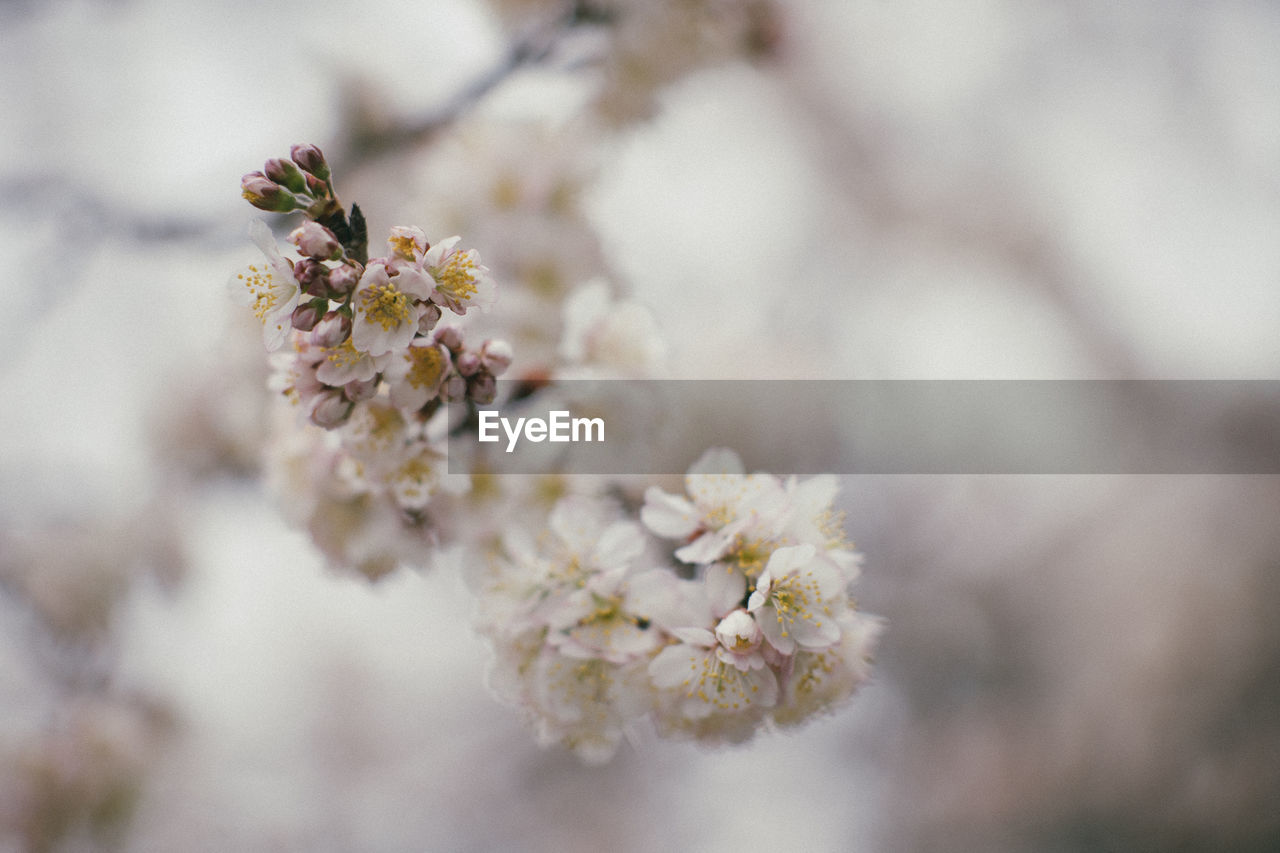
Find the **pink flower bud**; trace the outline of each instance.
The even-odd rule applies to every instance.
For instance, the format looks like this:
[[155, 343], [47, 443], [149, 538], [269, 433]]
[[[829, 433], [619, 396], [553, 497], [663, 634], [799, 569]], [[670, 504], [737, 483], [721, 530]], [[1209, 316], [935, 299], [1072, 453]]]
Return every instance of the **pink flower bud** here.
[[481, 362], [480, 355], [474, 351], [465, 351], [457, 355], [455, 362], [458, 372], [465, 377], [470, 377], [476, 373], [481, 367]]
[[303, 332], [312, 331], [323, 315], [325, 302], [321, 300], [319, 305], [313, 300], [296, 307], [291, 316], [291, 321], [293, 328]]
[[266, 161], [263, 171], [266, 177], [278, 184], [282, 185], [294, 192], [305, 192], [306, 184], [304, 176], [293, 162], [279, 158], [273, 158]]
[[330, 169], [320, 149], [312, 144], [298, 144], [291, 147], [291, 158], [302, 170], [318, 178], [322, 181], [327, 180], [330, 176]]
[[329, 271], [329, 294], [331, 298], [341, 300], [354, 291], [362, 275], [362, 271], [360, 267], [350, 264], [343, 264]]
[[260, 172], [252, 172], [242, 176], [242, 196], [258, 209], [275, 212], [288, 212], [294, 210], [297, 206], [293, 195]]
[[496, 377], [502, 375], [510, 365], [514, 356], [512, 346], [503, 339], [488, 339], [482, 346], [480, 352], [480, 358], [482, 366]]
[[464, 400], [467, 394], [467, 383], [465, 379], [456, 373], [450, 375], [443, 384], [440, 391], [441, 398], [448, 402], [458, 402]]
[[319, 260], [334, 260], [341, 256], [342, 248], [335, 235], [327, 228], [314, 221], [306, 221], [289, 235], [289, 240], [296, 245], [301, 254]]
[[435, 337], [436, 342], [443, 345], [455, 353], [463, 347], [463, 336], [461, 330], [455, 326], [447, 326], [437, 330]]
[[311, 295], [322, 297], [326, 295], [329, 289], [329, 270], [325, 265], [315, 260], [308, 258], [298, 261], [294, 266], [294, 275], [303, 291]]
[[418, 333], [424, 335], [428, 335], [436, 325], [442, 315], [441, 308], [433, 303], [428, 303], [423, 310], [423, 312], [419, 318]]
[[315, 396], [310, 402], [308, 414], [311, 421], [322, 428], [331, 429], [339, 426], [347, 420], [354, 406], [352, 402], [345, 398], [341, 390], [334, 388], [328, 388]]
[[329, 196], [329, 190], [327, 184], [321, 179], [311, 174], [305, 174], [306, 192], [310, 195], [318, 199], [327, 199]]
[[326, 348], [337, 347], [350, 336], [352, 322], [350, 318], [336, 311], [332, 311], [325, 315], [312, 330], [310, 336], [310, 341], [314, 346]]
[[376, 375], [368, 380], [354, 380], [343, 386], [344, 395], [352, 402], [358, 402], [372, 398], [377, 394], [379, 379]]
[[496, 395], [496, 381], [493, 375], [484, 370], [475, 374], [467, 383], [467, 394], [474, 402], [480, 405], [486, 405], [492, 403]]

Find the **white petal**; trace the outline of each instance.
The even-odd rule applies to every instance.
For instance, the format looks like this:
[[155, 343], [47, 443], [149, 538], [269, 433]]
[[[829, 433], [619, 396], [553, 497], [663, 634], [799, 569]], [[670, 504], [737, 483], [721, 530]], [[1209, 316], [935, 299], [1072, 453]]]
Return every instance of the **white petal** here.
[[839, 641], [841, 633], [837, 621], [831, 617], [814, 621], [798, 620], [791, 627], [792, 638], [798, 646], [808, 649], [821, 649], [829, 647]]
[[739, 607], [746, 591], [746, 578], [741, 572], [730, 566], [715, 564], [707, 567], [704, 581], [709, 601], [714, 615], [720, 617]]
[[760, 608], [756, 613], [757, 622], [765, 636], [766, 640], [778, 651], [787, 655], [794, 653], [796, 646], [795, 638], [786, 633], [783, 625], [779, 623], [776, 611], [772, 605], [767, 605]]
[[775, 550], [771, 556], [765, 570], [773, 577], [781, 577], [812, 562], [817, 550], [810, 544], [784, 547]]
[[273, 352], [279, 349], [285, 341], [291, 327], [290, 314], [269, 316], [265, 320], [263, 327], [264, 344], [267, 351]]
[[[753, 704], [771, 707], [776, 704], [778, 692], [778, 683], [772, 671], [767, 668], [760, 668], [744, 674], [744, 680], [748, 685], [748, 690]], [[750, 690], [754, 687], [759, 689]]]
[[681, 685], [695, 673], [701, 659], [710, 653], [706, 650], [684, 644], [676, 644], [663, 649], [650, 663], [648, 669], [650, 677], [654, 685], [661, 688], [675, 687]]
[[688, 472], [690, 476], [713, 474], [741, 475], [745, 473], [745, 469], [740, 458], [734, 451], [723, 448], [710, 448], [690, 467]]
[[675, 628], [672, 633], [684, 643], [698, 647], [709, 648], [718, 644], [714, 635], [709, 629], [693, 627]]
[[657, 535], [668, 538], [681, 539], [688, 537], [698, 529], [699, 523], [697, 512], [692, 504], [683, 497], [669, 494], [656, 486], [652, 486], [645, 492], [645, 504], [641, 511], [641, 518], [644, 524]]
[[274, 260], [280, 257], [276, 241], [268, 225], [261, 219], [255, 219], [250, 222], [248, 234], [250, 238], [267, 257]]
[[707, 623], [712, 618], [705, 600], [705, 594], [702, 584], [695, 581], [680, 579], [666, 569], [655, 569], [642, 572], [629, 579], [626, 601], [628, 611], [651, 621], [656, 625], [668, 630]]
[[824, 599], [828, 600], [838, 598], [843, 595], [847, 586], [846, 575], [828, 560], [819, 558], [808, 565], [805, 571], [816, 582], [819, 595]]
[[789, 489], [791, 496], [791, 504], [797, 513], [806, 517], [812, 517], [818, 515], [834, 501], [839, 489], [838, 479], [832, 475], [827, 474], [813, 477]]
[[601, 567], [623, 566], [627, 565], [644, 551], [644, 536], [639, 526], [632, 522], [620, 521], [609, 526], [601, 535], [594, 549], [594, 564]]

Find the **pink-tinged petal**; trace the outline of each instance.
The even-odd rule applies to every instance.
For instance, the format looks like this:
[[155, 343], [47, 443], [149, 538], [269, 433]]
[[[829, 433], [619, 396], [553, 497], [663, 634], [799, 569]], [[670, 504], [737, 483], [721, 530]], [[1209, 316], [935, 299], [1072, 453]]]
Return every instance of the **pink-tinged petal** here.
[[356, 350], [349, 339], [335, 347], [321, 349], [323, 358], [316, 370], [316, 377], [321, 382], [336, 387], [345, 385], [349, 382], [371, 380], [377, 373], [377, 367], [374, 360], [366, 353]]
[[425, 301], [429, 299], [435, 287], [435, 282], [429, 275], [412, 268], [404, 268], [393, 278], [400, 291]]
[[746, 592], [746, 578], [741, 572], [731, 566], [714, 564], [707, 567], [704, 582], [713, 614], [718, 618], [738, 608]]
[[649, 664], [648, 671], [653, 684], [660, 688], [668, 688], [680, 686], [696, 674], [702, 660], [710, 653], [708, 650], [683, 644], [675, 644], [660, 651]]
[[698, 513], [693, 505], [685, 498], [667, 493], [656, 486], [651, 486], [645, 492], [645, 504], [641, 511], [641, 520], [653, 533], [666, 538], [683, 539], [691, 535], [698, 529], [699, 523]]
[[736, 653], [719, 646], [716, 650], [716, 656], [721, 662], [730, 665], [743, 672], [760, 669], [767, 665], [759, 649], [744, 653]]
[[460, 236], [455, 235], [444, 239], [431, 246], [424, 256], [423, 261], [423, 266], [438, 266], [442, 259], [460, 240]]
[[787, 627], [780, 622], [775, 608], [771, 605], [764, 605], [754, 612], [758, 623], [769, 644], [779, 652], [785, 655], [793, 654], [796, 649], [796, 642]]

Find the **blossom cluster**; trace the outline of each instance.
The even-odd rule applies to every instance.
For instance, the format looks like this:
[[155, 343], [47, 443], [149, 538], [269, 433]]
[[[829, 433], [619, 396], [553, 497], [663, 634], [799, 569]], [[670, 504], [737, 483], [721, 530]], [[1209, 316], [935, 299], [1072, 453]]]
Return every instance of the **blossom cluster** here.
[[[790, 726], [838, 704], [866, 679], [880, 622], [857, 611], [848, 593], [859, 572], [860, 557], [844, 538], [840, 517], [831, 510], [837, 484], [831, 476], [783, 480], [767, 474], [745, 474], [741, 461], [729, 450], [710, 450], [688, 471], [684, 496], [649, 487], [638, 524], [605, 498], [565, 497], [550, 514], [548, 534], [539, 541], [514, 531], [476, 581], [480, 629], [495, 650], [489, 682], [501, 698], [524, 712], [542, 744], [562, 743], [588, 761], [608, 760], [626, 735], [648, 720], [665, 736], [691, 737], [709, 743], [744, 741], [766, 724]], [[669, 558], [659, 539], [682, 543]]]
[[265, 259], [236, 273], [228, 282], [234, 300], [250, 308], [262, 325], [266, 349], [275, 352], [272, 385], [314, 424], [337, 438], [310, 438], [328, 457], [321, 492], [342, 494], [356, 505], [393, 509], [410, 517], [423, 512], [432, 494], [445, 484], [442, 403], [469, 401], [483, 404], [494, 400], [497, 379], [512, 362], [512, 348], [494, 337], [475, 345], [468, 342], [463, 320], [472, 309], [486, 310], [494, 303], [496, 284], [474, 250], [461, 248], [456, 235], [432, 244], [421, 229], [410, 226], [392, 227], [384, 256], [369, 258], [363, 216], [355, 205], [348, 216], [336, 196], [328, 163], [315, 145], [296, 145], [290, 160], [274, 159], [242, 180], [242, 195], [256, 207], [276, 212], [303, 211], [307, 218], [287, 236], [300, 257], [284, 258], [267, 224], [255, 220], [250, 233]]
[[[362, 214], [338, 203], [327, 164], [315, 146], [295, 146], [289, 168], [275, 160], [243, 181], [244, 197], [261, 209], [304, 212], [307, 219], [288, 236], [300, 258], [284, 259], [265, 224], [255, 223], [252, 234], [266, 259], [231, 278], [232, 293], [262, 321], [265, 345], [276, 352], [271, 386], [294, 405], [276, 428], [268, 471], [292, 521], [305, 528], [331, 564], [376, 579], [403, 565], [427, 566], [443, 546], [456, 546], [476, 597], [477, 628], [494, 649], [489, 681], [499, 698], [521, 710], [543, 744], [563, 744], [588, 761], [606, 761], [643, 724], [663, 735], [713, 742], [743, 742], [763, 727], [793, 725], [842, 702], [867, 676], [879, 622], [857, 612], [849, 593], [861, 565], [833, 508], [837, 481], [828, 475], [804, 480], [746, 473], [736, 454], [711, 449], [688, 471], [684, 495], [615, 478], [572, 476], [572, 460], [560, 459], [546, 477], [494, 476], [481, 451], [448, 459], [456, 473], [445, 474], [450, 415], [442, 403], [464, 402], [468, 413], [495, 400], [496, 380], [517, 358], [506, 340], [492, 337], [473, 347], [464, 338], [473, 308], [487, 309], [494, 300], [494, 282], [474, 250], [461, 250], [457, 236], [431, 245], [418, 227], [395, 226], [383, 257], [367, 258]], [[522, 323], [557, 332], [554, 346], [515, 323], [510, 332], [536, 356], [516, 367], [523, 396], [572, 393], [560, 379], [653, 376], [664, 356], [653, 314], [634, 301], [615, 298], [606, 279], [593, 277], [572, 290], [558, 287], [518, 304]], [[565, 193], [533, 210], [560, 209], [568, 230], [580, 229]], [[605, 394], [590, 406], [626, 406]], [[523, 249], [507, 247], [512, 260], [531, 257]]]

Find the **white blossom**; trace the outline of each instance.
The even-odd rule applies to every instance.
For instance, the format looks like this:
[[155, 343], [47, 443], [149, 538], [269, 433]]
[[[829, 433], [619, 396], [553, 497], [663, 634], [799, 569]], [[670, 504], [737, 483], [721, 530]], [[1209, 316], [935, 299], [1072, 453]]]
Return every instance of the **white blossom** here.
[[775, 516], [781, 510], [782, 490], [776, 478], [763, 474], [746, 475], [740, 458], [730, 450], [714, 449], [707, 451], [690, 469], [684, 480], [689, 497], [669, 494], [654, 486], [646, 491], [641, 517], [649, 529], [663, 537], [691, 541], [676, 551], [676, 556], [685, 562], [704, 563], [718, 559], [730, 544], [735, 535], [750, 525]]
[[251, 308], [255, 316], [263, 326], [264, 345], [268, 351], [276, 351], [283, 344], [291, 327], [291, 316], [299, 301], [300, 289], [291, 264], [281, 256], [269, 228], [260, 220], [254, 220], [250, 226], [250, 236], [266, 257], [266, 263], [249, 265], [229, 280], [228, 287], [233, 300], [239, 304]]
[[836, 621], [844, 606], [844, 579], [837, 567], [817, 556], [815, 547], [809, 544], [780, 548], [774, 551], [746, 607], [756, 618], [769, 643], [781, 654], [792, 654], [797, 648], [820, 649], [832, 645], [839, 639], [840, 631]]
[[677, 708], [682, 715], [691, 719], [699, 719], [718, 713], [734, 713], [774, 706], [778, 693], [777, 679], [771, 669], [761, 667], [741, 669], [734, 663], [727, 663], [716, 653], [723, 647], [711, 631], [697, 627], [676, 630], [678, 642], [662, 650], [649, 665], [649, 672], [655, 686], [674, 690], [679, 698]]
[[406, 348], [417, 332], [421, 309], [419, 301], [427, 299], [431, 293], [431, 280], [410, 266], [389, 267], [386, 263], [371, 263], [362, 275], [353, 298], [354, 312], [351, 339], [354, 348], [374, 357]]
[[435, 284], [429, 299], [459, 315], [465, 315], [469, 308], [476, 307], [486, 310], [494, 303], [496, 286], [490, 277], [488, 268], [480, 264], [478, 253], [473, 250], [461, 250], [454, 248], [461, 238], [452, 236], [434, 245], [424, 254], [422, 265]]
[[403, 350], [388, 354], [385, 366], [385, 376], [389, 385], [391, 402], [402, 409], [410, 411], [420, 409], [430, 400], [436, 396], [451, 366], [450, 354], [446, 347], [425, 338], [418, 338]]

